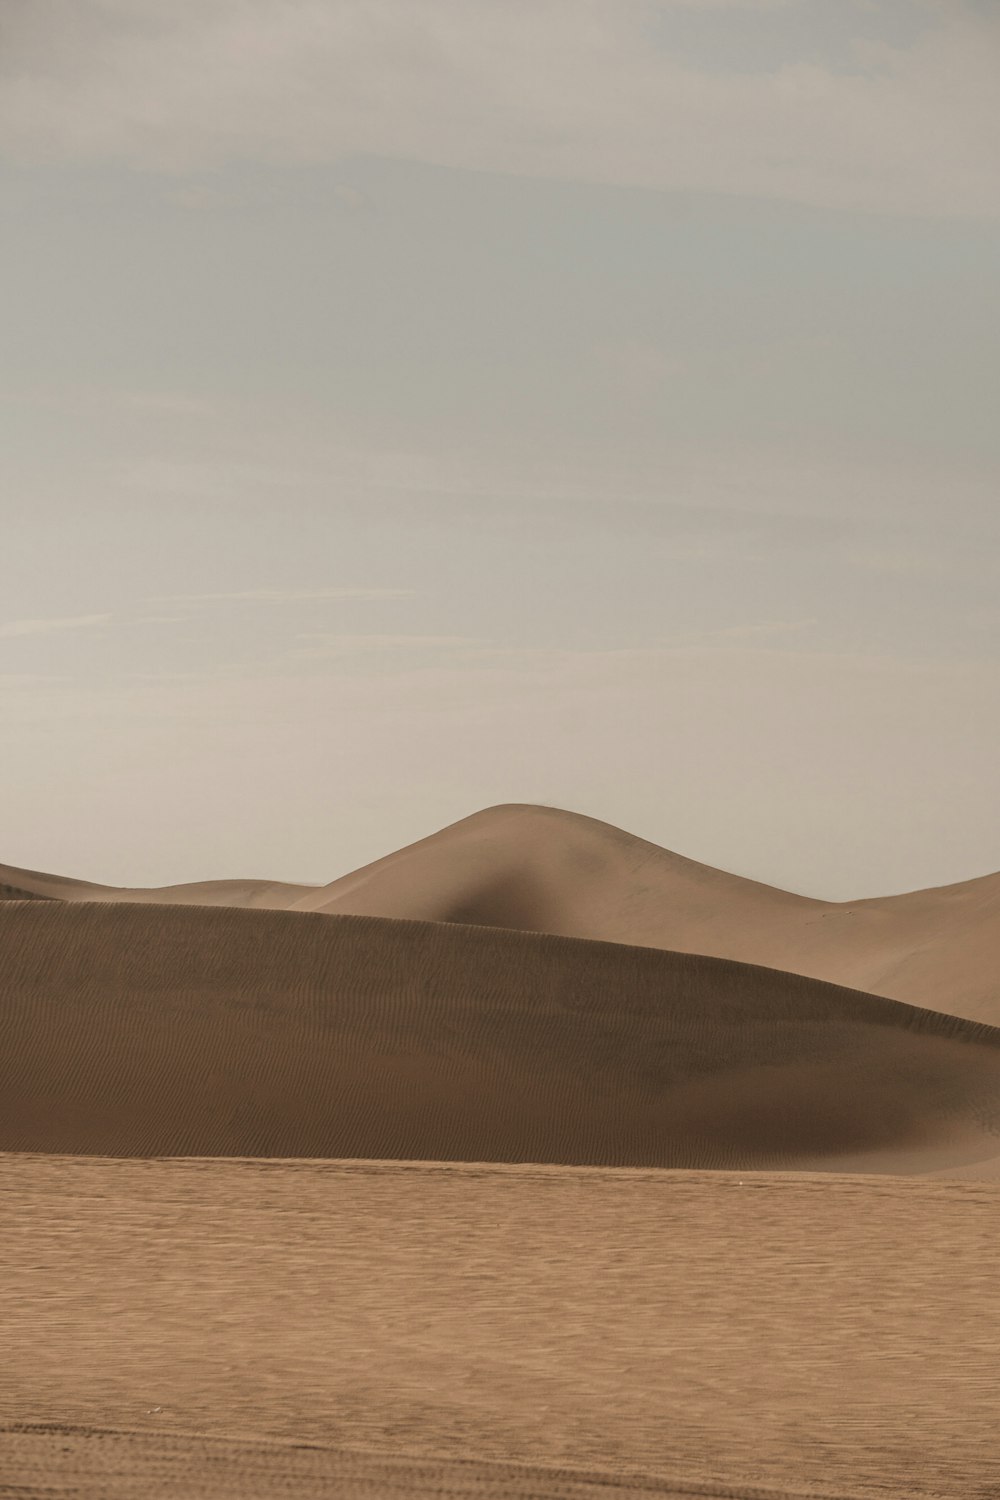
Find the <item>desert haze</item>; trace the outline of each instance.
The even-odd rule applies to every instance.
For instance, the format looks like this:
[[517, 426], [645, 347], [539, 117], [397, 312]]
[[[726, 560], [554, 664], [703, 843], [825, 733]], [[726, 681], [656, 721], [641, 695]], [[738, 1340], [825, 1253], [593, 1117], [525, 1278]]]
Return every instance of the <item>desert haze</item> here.
[[129, 890], [2, 865], [0, 939], [4, 1050], [0, 1121], [5, 1359], [0, 1495], [40, 1497], [65, 1484], [85, 1500], [272, 1494], [538, 1496], [988, 1496], [998, 1480], [990, 1441], [1000, 1366], [997, 1242], [1000, 1214], [1000, 875], [901, 896], [827, 904], [721, 872], [591, 819], [544, 806], [491, 807], [326, 886], [243, 879]]

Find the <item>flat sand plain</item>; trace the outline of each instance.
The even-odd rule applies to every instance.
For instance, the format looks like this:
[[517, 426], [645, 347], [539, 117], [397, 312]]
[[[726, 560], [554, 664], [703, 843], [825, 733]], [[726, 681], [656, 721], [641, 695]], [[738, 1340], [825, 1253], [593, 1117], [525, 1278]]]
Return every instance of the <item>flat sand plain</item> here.
[[[400, 1459], [480, 1459], [629, 1476], [865, 1496], [995, 1495], [999, 1295], [996, 1240], [1000, 1193], [997, 1186], [887, 1177], [358, 1162], [136, 1161], [10, 1155], [0, 1159], [5, 1374], [1, 1377], [6, 1424], [49, 1423], [182, 1442], [190, 1432], [214, 1439], [311, 1443]], [[483, 1493], [560, 1494], [536, 1482]]]
[[854, 905], [816, 902], [701, 866], [586, 818], [518, 806], [489, 810], [325, 888], [235, 879], [138, 892], [0, 866], [0, 1496], [32, 1500], [227, 1500], [232, 1495], [530, 1497], [1000, 1497], [1000, 1028], [1000, 877]]

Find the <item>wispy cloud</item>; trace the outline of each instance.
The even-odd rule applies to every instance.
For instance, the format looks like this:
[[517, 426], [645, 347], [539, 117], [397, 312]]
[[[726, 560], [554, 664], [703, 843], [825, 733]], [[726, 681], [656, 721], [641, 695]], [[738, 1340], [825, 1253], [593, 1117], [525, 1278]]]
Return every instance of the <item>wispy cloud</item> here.
[[457, 635], [350, 633], [300, 632], [294, 638], [337, 649], [447, 648], [477, 644], [480, 638]]
[[[997, 217], [1000, 209], [994, 142], [1000, 132], [1000, 91], [996, 87], [1000, 14], [971, 0], [913, 0], [840, 7], [787, 0], [788, 32], [767, 69], [749, 71], [722, 48], [695, 61], [671, 40], [671, 16], [740, 16], [742, 26], [782, 27], [782, 5], [769, 0], [440, 0], [284, 0], [129, 0], [8, 0], [0, 81], [0, 145], [13, 159], [116, 160], [185, 172], [233, 159], [323, 163], [363, 153], [520, 175], [759, 195], [868, 210]], [[830, 31], [829, 11], [850, 68], [826, 63], [822, 48], [803, 52], [796, 40]]]
[[310, 590], [296, 590], [268, 588], [230, 592], [209, 592], [197, 594], [177, 594], [157, 596], [150, 602], [175, 604], [196, 605], [208, 603], [293, 603], [306, 601], [341, 600], [387, 600], [414, 597], [415, 590], [359, 587], [342, 587], [337, 588]]
[[814, 616], [797, 620], [786, 621], [749, 622], [705, 632], [703, 638], [707, 641], [715, 640], [730, 641], [764, 639], [800, 631], [818, 623]]
[[75, 630], [109, 623], [112, 616], [108, 613], [69, 617], [34, 618], [14, 620], [0, 625], [0, 638], [8, 638]]

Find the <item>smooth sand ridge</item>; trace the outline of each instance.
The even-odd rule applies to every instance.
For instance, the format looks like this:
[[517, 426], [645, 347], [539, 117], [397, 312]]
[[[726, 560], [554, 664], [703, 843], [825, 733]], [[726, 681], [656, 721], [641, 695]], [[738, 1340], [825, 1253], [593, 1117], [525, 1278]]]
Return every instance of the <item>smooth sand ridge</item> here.
[[[650, 1476], [638, 1494], [769, 1485], [781, 1495], [816, 1493], [889, 1500], [996, 1495], [996, 1394], [1000, 1386], [999, 1186], [917, 1179], [353, 1162], [147, 1161], [18, 1156], [0, 1159], [0, 1317], [5, 1357], [0, 1363], [0, 1469], [18, 1500], [72, 1492], [94, 1500], [135, 1500], [151, 1467], [170, 1500], [218, 1499], [233, 1462], [251, 1477], [243, 1494], [545, 1496], [617, 1495], [631, 1472]], [[488, 1463], [580, 1467], [598, 1481], [585, 1489], [556, 1474], [484, 1472]], [[80, 1432], [8, 1430], [41, 1422], [123, 1432], [105, 1444]], [[297, 1449], [308, 1443], [367, 1451], [368, 1459]], [[56, 1483], [89, 1472], [89, 1488]]]
[[285, 909], [312, 891], [315, 887], [260, 879], [238, 879], [192, 882], [164, 887], [135, 888], [111, 886], [0, 864], [0, 900], [41, 899], [68, 901], [111, 901], [133, 904], [171, 904], [246, 907], [264, 909]]
[[495, 925], [724, 957], [798, 973], [998, 1025], [1000, 1016], [1000, 874], [907, 895], [832, 904], [803, 897], [697, 863], [593, 819], [545, 807], [512, 805], [487, 809], [322, 888], [310, 890], [293, 904], [294, 909]]
[[1, 1059], [0, 1149], [125, 1156], [200, 1155], [391, 1158], [691, 1167], [966, 1172], [986, 1179], [1000, 1172], [1000, 1031], [787, 974], [709, 958], [512, 931], [393, 920], [225, 909], [29, 902], [0, 904]]

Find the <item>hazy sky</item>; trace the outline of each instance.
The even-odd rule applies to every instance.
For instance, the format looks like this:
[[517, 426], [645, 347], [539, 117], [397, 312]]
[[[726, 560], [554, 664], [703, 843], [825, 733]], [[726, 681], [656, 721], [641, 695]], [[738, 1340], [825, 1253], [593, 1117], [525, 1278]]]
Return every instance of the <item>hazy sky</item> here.
[[958, 880], [1000, 867], [1000, 421], [1000, 8], [991, 0], [95, 0], [0, 0], [0, 749], [4, 762], [0, 860], [114, 882], [145, 883], [239, 874], [325, 881], [494, 801], [545, 801], [606, 819], [697, 859], [814, 894], [848, 898]]

